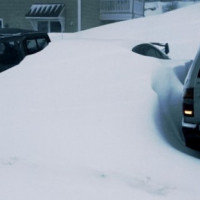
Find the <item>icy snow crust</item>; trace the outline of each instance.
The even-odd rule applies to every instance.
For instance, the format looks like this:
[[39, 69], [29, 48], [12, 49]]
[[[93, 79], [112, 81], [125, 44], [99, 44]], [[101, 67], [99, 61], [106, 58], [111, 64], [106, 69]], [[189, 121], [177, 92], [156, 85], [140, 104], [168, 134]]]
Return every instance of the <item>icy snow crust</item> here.
[[[130, 200], [134, 199], [149, 200], [163, 199], [168, 200], [199, 200], [200, 153], [186, 148], [181, 138], [181, 98], [184, 79], [190, 66], [189, 61], [194, 58], [199, 45], [200, 21], [200, 4], [165, 14], [146, 18], [117, 23], [73, 34], [51, 34], [52, 42], [44, 51], [28, 57], [19, 65], [1, 74], [0, 83], [0, 138], [0, 199], [5, 200], [67, 200], [112, 200]], [[169, 42], [171, 51], [170, 56], [172, 60], [160, 60], [135, 54], [131, 50], [134, 45], [142, 42]]]

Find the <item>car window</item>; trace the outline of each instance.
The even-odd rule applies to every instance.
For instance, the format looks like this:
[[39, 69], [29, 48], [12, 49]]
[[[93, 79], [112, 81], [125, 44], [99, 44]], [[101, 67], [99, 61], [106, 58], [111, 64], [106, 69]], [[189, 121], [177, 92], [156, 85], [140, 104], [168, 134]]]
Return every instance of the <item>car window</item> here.
[[6, 48], [4, 43], [0, 43], [0, 66], [4, 65], [5, 55], [5, 50]]
[[22, 61], [23, 56], [23, 52], [19, 44], [19, 41], [8, 41], [0, 43], [0, 63], [1, 67], [7, 65], [11, 65], [9, 66], [19, 63], [21, 59]]
[[156, 57], [154, 58], [165, 59], [169, 59], [169, 57], [163, 53], [158, 49], [152, 45], [147, 43], [143, 44], [141, 44], [136, 46], [131, 50], [134, 52], [145, 56]]
[[149, 56], [159, 58], [161, 58], [161, 54], [154, 48], [153, 47], [149, 47], [146, 52], [146, 55]]
[[3, 55], [5, 51], [5, 44], [4, 43], [0, 43], [0, 55]]
[[30, 39], [26, 40], [26, 45], [29, 53], [34, 53], [38, 51], [37, 43], [35, 39]]
[[160, 51], [156, 49], [155, 50], [155, 54], [157, 58], [163, 58], [163, 57]]
[[197, 76], [197, 78], [200, 78], [200, 71], [199, 69]]
[[38, 46], [40, 50], [45, 48], [48, 44], [47, 40], [44, 38], [41, 38], [37, 39]]
[[131, 50], [134, 52], [142, 55], [145, 55], [145, 45], [139, 45], [135, 47]]

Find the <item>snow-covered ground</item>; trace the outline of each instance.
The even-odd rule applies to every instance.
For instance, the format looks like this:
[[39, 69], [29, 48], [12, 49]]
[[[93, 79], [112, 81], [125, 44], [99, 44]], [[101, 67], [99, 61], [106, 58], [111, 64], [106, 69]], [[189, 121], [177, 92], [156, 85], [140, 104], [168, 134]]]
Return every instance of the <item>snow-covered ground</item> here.
[[[39, 53], [28, 57], [18, 66], [1, 73], [0, 82], [0, 200], [7, 200], [101, 200], [130, 200], [134, 199], [149, 200], [163, 199], [168, 200], [198, 200], [200, 194], [198, 177], [200, 177], [200, 153], [186, 148], [181, 139], [181, 99], [183, 84], [189, 66], [188, 62], [193, 59], [199, 46], [200, 24], [200, 4], [160, 15], [117, 23], [72, 34], [51, 34], [52, 42], [46, 49]], [[160, 60], [135, 54], [131, 50], [136, 43], [147, 42], [168, 42], [170, 46], [170, 54], [171, 60]]]

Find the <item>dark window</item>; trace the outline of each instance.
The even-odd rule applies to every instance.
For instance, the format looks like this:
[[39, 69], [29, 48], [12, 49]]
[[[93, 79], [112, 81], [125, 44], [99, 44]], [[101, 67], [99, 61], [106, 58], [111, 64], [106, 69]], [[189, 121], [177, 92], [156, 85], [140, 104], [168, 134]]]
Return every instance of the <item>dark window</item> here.
[[61, 23], [57, 21], [52, 21], [51, 23], [50, 21], [51, 32], [61, 32]]
[[37, 39], [38, 46], [40, 50], [45, 48], [48, 44], [47, 40], [44, 38], [41, 38]]
[[33, 53], [37, 52], [38, 50], [37, 44], [36, 40], [32, 39], [33, 40], [26, 40], [26, 43], [27, 49], [30, 54]]
[[198, 78], [200, 78], [200, 69], [198, 73]]
[[5, 51], [5, 44], [4, 43], [0, 43], [0, 55], [3, 55]]
[[157, 58], [161, 58], [161, 54], [155, 49], [153, 47], [149, 47], [148, 49], [147, 47], [146, 54], [147, 56], [156, 57]]
[[134, 47], [132, 51], [139, 54], [144, 55], [145, 55], [145, 46], [143, 45], [139, 45], [135, 47]]
[[48, 22], [46, 21], [39, 21], [38, 24], [38, 31], [45, 32], [47, 33], [48, 31]]
[[0, 63], [1, 67], [3, 65], [11, 65], [19, 63], [22, 58], [22, 53], [20, 47], [16, 41], [7, 41], [9, 42], [0, 43]]

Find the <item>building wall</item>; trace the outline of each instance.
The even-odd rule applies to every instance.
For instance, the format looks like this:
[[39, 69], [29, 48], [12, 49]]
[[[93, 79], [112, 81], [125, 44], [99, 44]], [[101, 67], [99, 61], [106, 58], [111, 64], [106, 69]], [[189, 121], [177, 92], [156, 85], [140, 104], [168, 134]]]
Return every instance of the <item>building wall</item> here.
[[[5, 27], [12, 27], [21, 28], [32, 29], [32, 27], [30, 23], [26, 18], [25, 20], [25, 15], [28, 11], [31, 5], [35, 3], [65, 3], [65, 10], [63, 14], [63, 16], [65, 19], [65, 28], [66, 32], [73, 32], [77, 31], [77, 0], [20, 0], [16, 1], [10, 0], [1, 0], [0, 7], [0, 18], [3, 18]], [[102, 23], [99, 19], [99, 14], [100, 10], [99, 5], [99, 0], [82, 0], [82, 30], [98, 26], [102, 24]]]
[[89, 27], [93, 27], [98, 26], [103, 24], [102, 20], [101, 22], [100, 19], [100, 4], [99, 0], [82, 0], [82, 30], [87, 29]]
[[[65, 4], [65, 9], [64, 13], [65, 21], [65, 31], [68, 32], [76, 32], [78, 28], [76, 27], [78, 26], [77, 19], [77, 0], [63, 0], [63, 4], [64, 2]], [[62, 3], [58, 0], [57, 1], [57, 3]]]

